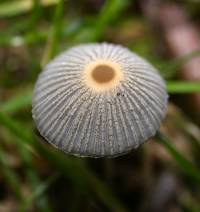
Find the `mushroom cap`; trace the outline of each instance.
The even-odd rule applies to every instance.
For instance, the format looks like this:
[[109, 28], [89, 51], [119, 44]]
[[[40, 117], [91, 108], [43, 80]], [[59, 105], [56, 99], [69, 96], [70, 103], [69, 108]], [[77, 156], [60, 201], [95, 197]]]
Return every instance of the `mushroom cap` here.
[[79, 45], [72, 48], [59, 55], [47, 65], [39, 76], [35, 86], [32, 104], [32, 110], [33, 118], [40, 133], [51, 144], [67, 153], [80, 156], [101, 157], [105, 156], [110, 157], [123, 154], [137, 147], [156, 134], [166, 113], [168, 97], [165, 84], [162, 78], [153, 66], [136, 54], [121, 46], [105, 43], [100, 44], [91, 44]]

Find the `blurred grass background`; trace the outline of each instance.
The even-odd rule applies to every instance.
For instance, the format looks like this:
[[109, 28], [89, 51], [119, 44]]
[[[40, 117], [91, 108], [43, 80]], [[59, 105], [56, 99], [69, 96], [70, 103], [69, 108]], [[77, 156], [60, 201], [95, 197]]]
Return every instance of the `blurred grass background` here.
[[[181, 58], [170, 59], [165, 57], [157, 51], [157, 41], [148, 21], [144, 16], [141, 10], [139, 1], [123, 0], [80, 0], [74, 1], [68, 0], [0, 0], [0, 7], [0, 211], [122, 211], [200, 211], [200, 166], [199, 162], [200, 148], [200, 130], [198, 125], [178, 106], [173, 101], [177, 95], [188, 93], [200, 93], [200, 82], [192, 82], [176, 81], [176, 75], [181, 66], [193, 58], [199, 56], [200, 50], [191, 53]], [[82, 159], [69, 156], [49, 146], [37, 132], [31, 116], [31, 101], [33, 85], [45, 64], [58, 53], [76, 44], [103, 41], [119, 43], [129, 48], [144, 57], [160, 70], [167, 83], [167, 88], [170, 95], [169, 112], [159, 134], [151, 141], [127, 155], [111, 159]], [[186, 10], [191, 19], [199, 18], [200, 5], [184, 0], [181, 4]], [[179, 1], [169, 1], [179, 3]]]

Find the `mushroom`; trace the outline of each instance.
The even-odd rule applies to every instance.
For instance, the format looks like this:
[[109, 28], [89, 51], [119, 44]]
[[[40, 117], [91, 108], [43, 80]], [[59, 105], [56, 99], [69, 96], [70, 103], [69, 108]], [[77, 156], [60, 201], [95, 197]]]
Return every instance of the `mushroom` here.
[[40, 133], [49, 143], [67, 153], [79, 156], [100, 157], [111, 157], [125, 153], [137, 147], [156, 134], [166, 113], [168, 97], [165, 84], [163, 80], [155, 68], [146, 61], [136, 54], [119, 45], [104, 43], [99, 44], [86, 44], [76, 46], [66, 51], [57, 57], [47, 65], [39, 76], [35, 86], [32, 105], [32, 110], [33, 118]]

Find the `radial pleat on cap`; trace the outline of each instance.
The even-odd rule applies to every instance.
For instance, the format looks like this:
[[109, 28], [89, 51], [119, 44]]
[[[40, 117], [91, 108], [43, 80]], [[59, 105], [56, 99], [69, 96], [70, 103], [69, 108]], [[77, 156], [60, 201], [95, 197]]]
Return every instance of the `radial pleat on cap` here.
[[50, 62], [39, 76], [35, 86], [33, 100], [33, 107], [32, 111], [35, 122], [40, 134], [46, 138], [48, 142], [67, 153], [82, 156], [98, 157], [119, 155], [137, 147], [155, 134], [159, 127], [166, 113], [168, 96], [166, 92], [165, 84], [157, 71], [147, 62], [136, 54], [121, 46], [104, 43], [102, 44], [89, 44], [76, 46], [63, 53]]

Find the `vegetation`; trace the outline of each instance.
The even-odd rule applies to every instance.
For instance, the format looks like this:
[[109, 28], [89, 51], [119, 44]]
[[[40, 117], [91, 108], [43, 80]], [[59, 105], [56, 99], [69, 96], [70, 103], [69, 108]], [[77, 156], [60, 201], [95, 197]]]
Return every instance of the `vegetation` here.
[[[105, 1], [81, 0], [74, 1], [54, 0], [1, 0], [0, 5], [0, 153], [0, 211], [134, 211], [148, 211], [149, 207], [153, 211], [169, 211], [173, 208], [185, 211], [200, 211], [200, 168], [199, 164], [200, 142], [200, 130], [197, 124], [191, 119], [189, 114], [182, 111], [181, 105], [177, 106], [176, 97], [187, 93], [200, 93], [200, 83], [176, 80], [178, 70], [186, 63], [199, 55], [199, 50], [177, 59], [167, 59], [159, 52], [155, 51], [157, 44], [155, 40], [155, 33], [150, 30], [150, 25], [139, 7], [139, 1], [123, 0], [109, 0]], [[138, 149], [124, 156], [110, 159], [89, 159], [72, 157], [61, 152], [48, 145], [38, 133], [31, 117], [31, 102], [33, 85], [45, 64], [58, 53], [78, 43], [97, 42], [105, 41], [122, 44], [144, 57], [159, 69], [167, 83], [167, 87], [170, 97], [169, 112], [160, 132], [150, 141]], [[188, 1], [184, 1], [184, 6], [191, 18], [199, 16], [199, 10], [193, 10], [193, 4]]]

